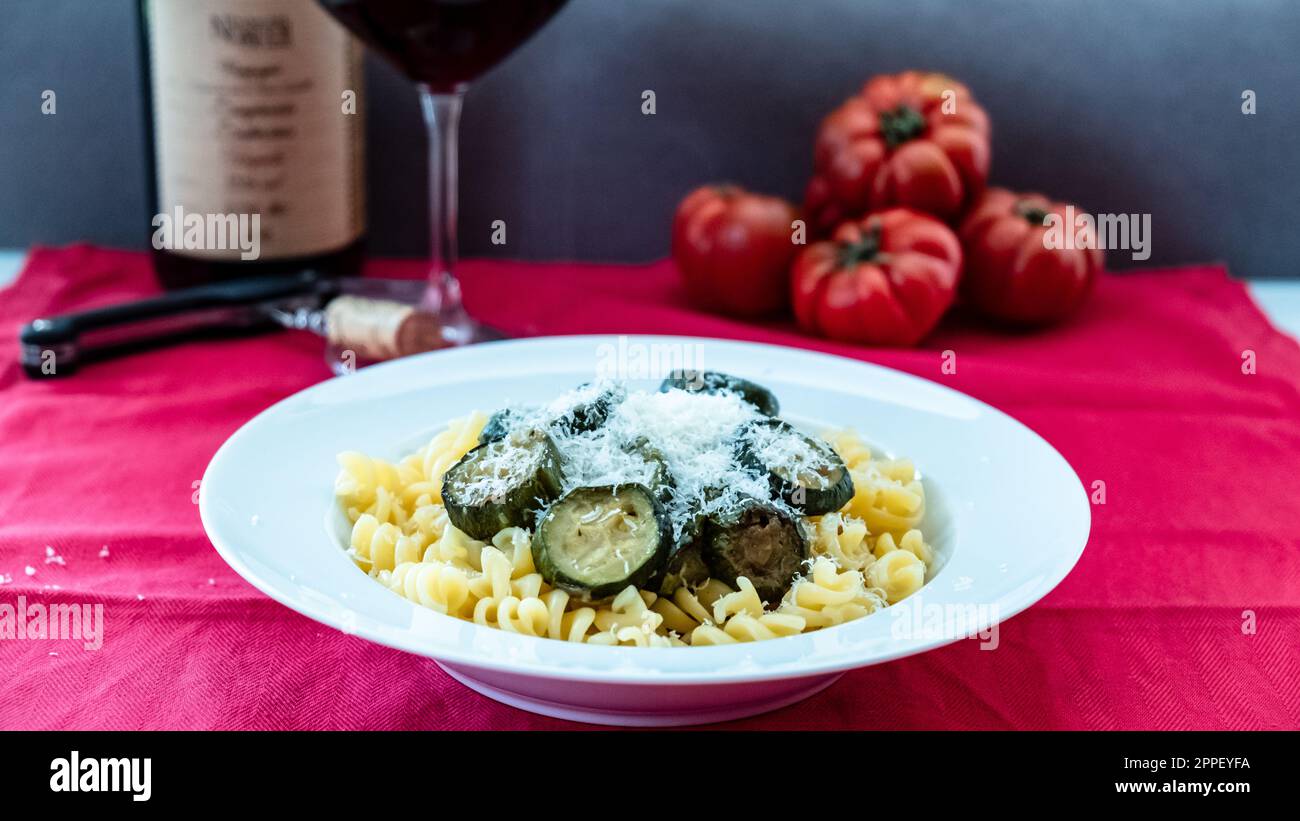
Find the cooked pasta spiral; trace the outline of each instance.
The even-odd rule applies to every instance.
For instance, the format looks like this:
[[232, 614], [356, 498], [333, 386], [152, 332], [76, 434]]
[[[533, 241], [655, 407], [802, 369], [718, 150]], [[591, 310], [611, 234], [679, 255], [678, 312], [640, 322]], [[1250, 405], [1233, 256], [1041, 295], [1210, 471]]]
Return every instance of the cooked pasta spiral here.
[[627, 644], [635, 646], [669, 646], [668, 637], [658, 633], [664, 616], [650, 608], [657, 598], [655, 594], [628, 586], [614, 598], [609, 608], [596, 611], [595, 626], [601, 632], [595, 637], [589, 638], [588, 642], [614, 644]]
[[369, 513], [379, 521], [401, 525], [406, 522], [412, 510], [430, 503], [441, 503], [442, 480], [446, 470], [477, 444], [479, 434], [486, 423], [486, 415], [477, 412], [453, 421], [427, 444], [395, 465], [354, 451], [339, 453], [337, 460], [341, 469], [335, 481], [335, 492], [353, 521], [362, 513]]
[[893, 604], [905, 598], [920, 589], [924, 582], [926, 568], [924, 563], [912, 552], [900, 549], [887, 552], [867, 569], [867, 579], [873, 587], [882, 591], [888, 603]]
[[912, 553], [928, 567], [933, 561], [934, 557], [932, 548], [926, 543], [920, 530], [914, 529], [907, 531], [896, 543], [891, 533], [882, 533], [876, 541], [872, 552], [876, 558], [880, 558], [892, 551], [901, 549]]
[[379, 571], [393, 569], [397, 563], [398, 545], [402, 546], [403, 558], [408, 561], [419, 556], [410, 556], [411, 546], [410, 540], [406, 540], [400, 528], [390, 522], [382, 522], [372, 514], [364, 513], [359, 516], [353, 526], [350, 539], [350, 552], [359, 563], [368, 570]]
[[855, 432], [842, 430], [822, 434], [845, 462], [854, 484], [855, 494], [843, 510], [862, 520], [871, 533], [890, 532], [899, 538], [907, 531], [918, 527], [925, 513], [924, 487], [911, 461], [906, 459], [874, 459], [870, 450]]
[[468, 573], [461, 568], [439, 561], [425, 562], [408, 562], [397, 566], [388, 578], [388, 587], [403, 597], [444, 614], [464, 618], [472, 615], [474, 603], [471, 596]]
[[806, 576], [797, 578], [777, 609], [777, 612], [802, 617], [809, 627], [820, 628], [833, 626], [870, 614], [886, 604], [882, 592], [869, 587], [862, 573], [854, 569], [839, 570], [834, 561], [826, 557], [818, 557], [813, 561], [810, 573]]
[[812, 529], [811, 550], [814, 556], [825, 556], [835, 562], [840, 568], [861, 570], [874, 561], [866, 524], [861, 519], [842, 513], [832, 513], [809, 519]]

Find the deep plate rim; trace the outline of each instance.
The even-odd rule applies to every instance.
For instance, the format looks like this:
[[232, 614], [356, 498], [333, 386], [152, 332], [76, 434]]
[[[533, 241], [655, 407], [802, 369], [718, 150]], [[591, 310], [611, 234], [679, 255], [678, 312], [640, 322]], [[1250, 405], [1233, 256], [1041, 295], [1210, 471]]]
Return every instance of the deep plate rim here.
[[[432, 352], [376, 365], [353, 374], [324, 380], [280, 400], [241, 426], [222, 444], [210, 461], [199, 488], [199, 511], [203, 526], [219, 555], [239, 575], [270, 598], [315, 621], [376, 643], [455, 665], [556, 680], [635, 685], [717, 685], [799, 678], [852, 670], [921, 653], [958, 641], [965, 635], [899, 640], [884, 651], [861, 657], [845, 652], [806, 665], [786, 663], [767, 669], [753, 658], [767, 643], [812, 642], [819, 633], [850, 630], [890, 612], [891, 608], [843, 625], [770, 641], [711, 647], [669, 648], [608, 647], [514, 634], [443, 615], [403, 599], [398, 600], [435, 618], [449, 620], [462, 632], [492, 631], [487, 640], [516, 647], [513, 642], [543, 642], [546, 656], [572, 655], [575, 666], [537, 660], [525, 651], [522, 657], [495, 657], [474, 651], [473, 643], [431, 645], [410, 630], [378, 629], [364, 619], [352, 624], [338, 614], [352, 605], [340, 604], [330, 609], [294, 593], [278, 580], [266, 579], [244, 560], [242, 550], [228, 539], [215, 507], [221, 477], [249, 434], [295, 405], [340, 389], [340, 379], [360, 384], [380, 381], [395, 372], [463, 359], [472, 359], [520, 348], [559, 351], [576, 344], [591, 346], [625, 339], [646, 340], [653, 343], [702, 344], [740, 351], [833, 360], [888, 380], [899, 380], [916, 390], [934, 392], [950, 400], [971, 403], [999, 425], [1009, 425], [1032, 447], [1041, 449], [1048, 466], [1072, 477], [1072, 499], [1059, 502], [1069, 508], [1079, 530], [1065, 538], [1072, 545], [1040, 580], [996, 598], [997, 616], [972, 626], [972, 631], [986, 630], [1018, 614], [1050, 593], [1075, 567], [1086, 546], [1091, 528], [1091, 508], [1082, 483], [1062, 455], [1037, 433], [1008, 414], [953, 388], [903, 371], [849, 357], [807, 349], [730, 339], [652, 334], [619, 335], [593, 334], [503, 340]], [[692, 670], [654, 670], [658, 656], [691, 657]], [[384, 595], [397, 597], [359, 572], [360, 578]], [[888, 442], [907, 453], [906, 443]]]

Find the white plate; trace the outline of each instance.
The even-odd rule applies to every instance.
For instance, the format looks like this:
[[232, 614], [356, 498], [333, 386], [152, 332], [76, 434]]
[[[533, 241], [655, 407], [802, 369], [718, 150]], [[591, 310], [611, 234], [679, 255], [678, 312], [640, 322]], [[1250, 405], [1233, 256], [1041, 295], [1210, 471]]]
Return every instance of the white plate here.
[[[926, 380], [853, 360], [782, 347], [687, 337], [591, 337], [504, 341], [419, 356], [369, 368], [311, 387], [273, 406], [236, 432], [213, 457], [200, 486], [200, 514], [214, 546], [235, 571], [268, 595], [314, 620], [379, 643], [436, 659], [453, 677], [483, 694], [526, 710], [583, 721], [631, 725], [687, 724], [743, 717], [789, 704], [830, 685], [843, 671], [915, 654], [989, 628], [1036, 602], [1065, 577], [1082, 553], [1090, 526], [1089, 504], [1080, 482], [1061, 456], [1028, 428], [979, 401]], [[343, 553], [344, 527], [332, 490], [338, 452], [351, 449], [395, 460], [423, 443], [448, 420], [476, 409], [490, 412], [508, 400], [542, 401], [616, 366], [635, 376], [655, 352], [695, 357], [685, 363], [754, 379], [777, 393], [783, 416], [805, 427], [852, 427], [886, 451], [911, 457], [924, 476], [928, 505], [924, 529], [938, 556], [925, 587], [911, 599], [862, 619], [830, 629], [757, 643], [700, 648], [633, 648], [590, 646], [519, 635], [447, 617], [406, 601], [365, 576]], [[941, 614], [968, 616], [942, 628]]]

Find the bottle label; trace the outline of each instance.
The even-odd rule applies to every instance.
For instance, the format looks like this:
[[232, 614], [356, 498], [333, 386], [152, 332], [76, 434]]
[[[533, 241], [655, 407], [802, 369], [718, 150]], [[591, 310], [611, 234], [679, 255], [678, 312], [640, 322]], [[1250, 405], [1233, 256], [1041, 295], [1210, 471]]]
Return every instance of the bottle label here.
[[268, 260], [332, 252], [355, 241], [364, 231], [363, 123], [360, 111], [362, 54], [360, 46], [312, 0], [149, 0], [145, 9], [149, 29], [159, 213], [154, 219], [154, 242], [184, 255], [221, 260], [248, 259], [249, 237], [213, 237], [222, 225], [256, 226], [257, 254]]

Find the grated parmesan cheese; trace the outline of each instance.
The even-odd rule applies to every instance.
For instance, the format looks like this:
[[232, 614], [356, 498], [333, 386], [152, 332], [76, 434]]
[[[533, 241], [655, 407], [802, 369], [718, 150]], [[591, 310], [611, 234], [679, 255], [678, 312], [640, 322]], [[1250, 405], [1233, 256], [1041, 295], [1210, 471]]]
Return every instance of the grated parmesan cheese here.
[[820, 448], [811, 440], [799, 435], [791, 435], [791, 429], [783, 425], [756, 425], [746, 430], [745, 437], [755, 456], [762, 464], [775, 466], [779, 475], [808, 487], [825, 488], [831, 484], [827, 474], [833, 463], [827, 457], [832, 452], [828, 445]]
[[[736, 434], [743, 425], [765, 416], [733, 392], [711, 394], [673, 389], [665, 392], [627, 391], [623, 386], [607, 381], [589, 383], [535, 408], [512, 407], [511, 431], [540, 427], [549, 431], [562, 458], [564, 492], [586, 486], [638, 484], [651, 485], [658, 465], [632, 447], [636, 442], [661, 455], [675, 485], [666, 494], [665, 506], [673, 524], [675, 536], [679, 537], [699, 516], [728, 512], [755, 498], [785, 507], [780, 499], [774, 499], [767, 478], [735, 462]], [[603, 425], [592, 431], [574, 432], [564, 422], [577, 408], [612, 392], [616, 402]], [[504, 487], [515, 470], [525, 465], [503, 464], [492, 475]]]
[[478, 504], [491, 499], [499, 499], [510, 491], [522, 476], [531, 476], [538, 468], [546, 452], [537, 446], [532, 448], [508, 446], [508, 440], [490, 445], [477, 460], [470, 480], [463, 485], [461, 490], [462, 502], [469, 504]]

